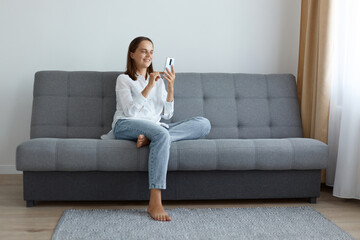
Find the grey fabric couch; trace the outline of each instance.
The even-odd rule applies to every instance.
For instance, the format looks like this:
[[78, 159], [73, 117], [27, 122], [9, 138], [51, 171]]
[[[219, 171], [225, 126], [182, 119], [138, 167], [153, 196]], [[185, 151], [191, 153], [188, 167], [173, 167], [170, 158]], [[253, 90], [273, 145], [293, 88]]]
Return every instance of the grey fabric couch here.
[[[210, 120], [212, 127], [210, 134], [204, 139], [180, 141], [172, 143], [167, 176], [167, 189], [162, 191], [162, 200], [297, 198], [305, 198], [314, 204], [320, 193], [321, 169], [327, 168], [328, 154], [328, 146], [316, 140], [303, 138], [297, 97], [295, 77], [289, 74], [273, 74], [267, 75], [249, 74], [207, 73], [177, 73], [175, 85], [175, 113], [170, 123], [194, 116], [204, 116]], [[137, 150], [135, 142], [123, 140], [101, 140], [100, 136], [110, 130], [115, 107], [115, 87], [116, 79], [120, 72], [89, 72], [42, 71], [35, 74], [34, 91], [30, 140], [21, 143], [17, 148], [16, 157], [17, 170], [23, 171], [24, 197], [28, 206], [34, 206], [35, 201], [90, 201], [149, 200], [147, 164], [149, 151], [148, 146]]]

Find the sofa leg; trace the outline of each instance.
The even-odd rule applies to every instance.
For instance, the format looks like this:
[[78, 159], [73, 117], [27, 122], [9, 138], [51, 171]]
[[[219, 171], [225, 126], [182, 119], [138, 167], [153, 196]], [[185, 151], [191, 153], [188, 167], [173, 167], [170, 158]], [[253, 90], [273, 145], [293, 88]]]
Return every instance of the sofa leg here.
[[317, 202], [317, 198], [315, 197], [310, 197], [309, 199], [309, 203], [315, 204]]
[[26, 207], [34, 207], [35, 205], [35, 201], [33, 200], [26, 200]]

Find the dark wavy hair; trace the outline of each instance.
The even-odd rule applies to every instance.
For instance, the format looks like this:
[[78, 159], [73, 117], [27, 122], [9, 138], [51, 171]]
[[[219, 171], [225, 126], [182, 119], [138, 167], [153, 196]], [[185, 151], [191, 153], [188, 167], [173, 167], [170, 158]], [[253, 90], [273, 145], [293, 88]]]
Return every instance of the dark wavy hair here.
[[[132, 40], [129, 46], [127, 56], [127, 63], [126, 70], [125, 74], [129, 75], [130, 78], [135, 81], [137, 80], [136, 73], [137, 70], [136, 67], [134, 60], [130, 57], [130, 53], [135, 53], [136, 50], [141, 42], [145, 40], [149, 41], [152, 43], [153, 47], [154, 45], [151, 39], [147, 38], [149, 37], [140, 36]], [[152, 62], [149, 67], [147, 69], [147, 74], [149, 74], [153, 72], [153, 67]]]

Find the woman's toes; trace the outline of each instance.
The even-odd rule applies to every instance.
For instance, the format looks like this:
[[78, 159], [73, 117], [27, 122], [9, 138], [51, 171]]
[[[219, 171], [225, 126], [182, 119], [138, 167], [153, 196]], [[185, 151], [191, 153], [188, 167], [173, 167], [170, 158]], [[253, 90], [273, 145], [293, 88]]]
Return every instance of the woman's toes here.
[[154, 220], [161, 221], [170, 221], [171, 219], [168, 214], [164, 211], [163, 207], [161, 206], [162, 207], [154, 208], [148, 208], [148, 212]]
[[138, 149], [139, 148], [143, 146], [149, 145], [150, 141], [142, 134], [138, 136], [137, 145]]
[[144, 135], [139, 135], [138, 137], [137, 144], [138, 149], [139, 148], [143, 145], [144, 139]]

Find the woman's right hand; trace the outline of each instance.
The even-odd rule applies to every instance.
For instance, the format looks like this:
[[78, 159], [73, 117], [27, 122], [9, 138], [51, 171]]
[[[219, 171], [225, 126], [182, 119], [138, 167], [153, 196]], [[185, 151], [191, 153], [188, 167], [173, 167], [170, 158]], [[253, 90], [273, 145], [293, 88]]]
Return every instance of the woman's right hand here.
[[157, 81], [161, 78], [160, 73], [162, 72], [152, 72], [154, 73], [150, 73], [149, 82], [142, 92], [141, 92], [144, 97], [147, 98], [152, 88], [155, 86], [156, 82]]
[[152, 88], [155, 86], [157, 80], [159, 80], [161, 78], [160, 73], [162, 72], [152, 72], [154, 73], [150, 73], [150, 76], [148, 85]]

